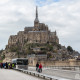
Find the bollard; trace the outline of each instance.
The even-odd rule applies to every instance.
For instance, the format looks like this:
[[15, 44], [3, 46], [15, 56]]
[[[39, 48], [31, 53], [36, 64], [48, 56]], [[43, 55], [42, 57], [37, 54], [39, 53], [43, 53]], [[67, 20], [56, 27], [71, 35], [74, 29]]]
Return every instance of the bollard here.
[[34, 75], [35, 77], [35, 72]]
[[52, 80], [52, 78], [49, 79]]
[[31, 76], [31, 71], [30, 74]]
[[43, 79], [45, 79], [45, 76], [43, 76]]
[[38, 76], [39, 78], [39, 73]]

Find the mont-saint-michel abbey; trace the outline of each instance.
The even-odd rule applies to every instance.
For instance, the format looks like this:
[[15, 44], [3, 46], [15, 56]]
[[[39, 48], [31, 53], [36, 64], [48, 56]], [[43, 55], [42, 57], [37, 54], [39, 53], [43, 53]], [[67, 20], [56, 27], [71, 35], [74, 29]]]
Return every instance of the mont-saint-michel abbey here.
[[[59, 39], [57, 35], [57, 32], [56, 31], [52, 32], [49, 30], [47, 25], [43, 23], [40, 23], [39, 19], [38, 18], [38, 9], [36, 6], [35, 14], [36, 12], [35, 16], [34, 25], [31, 27], [26, 27], [25, 26], [24, 31], [20, 31], [16, 34], [18, 35], [12, 35], [9, 37], [8, 44], [3, 52], [2, 55], [2, 56], [6, 55], [5, 56], [3, 61], [6, 62], [6, 61], [10, 62], [13, 58], [28, 58], [29, 62], [29, 65], [35, 66], [36, 62], [39, 61], [41, 62], [42, 60], [43, 64], [44, 65], [59, 65], [60, 63], [60, 66], [72, 65], [69, 62], [70, 59], [75, 59], [75, 60], [79, 57], [79, 53], [76, 51], [71, 48], [73, 47], [68, 46], [67, 49], [64, 45], [63, 47], [59, 42]], [[66, 61], [66, 59], [68, 64], [65, 63], [64, 65], [64, 62], [54, 62], [57, 61]]]
[[59, 40], [56, 34], [56, 30], [55, 32], [50, 32], [50, 29], [49, 31], [48, 26], [43, 23], [40, 23], [38, 17], [38, 11], [36, 6], [36, 17], [34, 21], [34, 26], [30, 27], [25, 27], [24, 31], [21, 31], [17, 33], [19, 34], [10, 36], [8, 43], [8, 46], [6, 47], [10, 47], [12, 45], [17, 43], [18, 42], [24, 43], [24, 41], [27, 41], [27, 43], [44, 43], [51, 42], [49, 43], [55, 42], [59, 43]]
[[[80, 26], [80, 21], [79, 23], [80, 17], [80, 0], [0, 0], [0, 34], [0, 48], [4, 48], [0, 50], [0, 80], [80, 80], [80, 50], [79, 45], [80, 47], [79, 41], [80, 43], [80, 36], [79, 38], [80, 30], [79, 32]], [[39, 9], [38, 7], [39, 5]], [[40, 13], [40, 17], [39, 15]]]

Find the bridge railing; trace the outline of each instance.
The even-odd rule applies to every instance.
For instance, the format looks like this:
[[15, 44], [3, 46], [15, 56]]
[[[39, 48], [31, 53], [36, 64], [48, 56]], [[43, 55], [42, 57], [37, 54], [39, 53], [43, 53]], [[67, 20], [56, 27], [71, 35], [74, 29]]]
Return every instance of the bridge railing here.
[[13, 69], [24, 73], [31, 75], [41, 78], [49, 80], [59, 80], [57, 79], [52, 76], [41, 73], [40, 73], [33, 71], [26, 70], [22, 69]]
[[80, 66], [45, 66], [42, 68], [46, 68], [57, 69], [70, 70], [80, 70]]

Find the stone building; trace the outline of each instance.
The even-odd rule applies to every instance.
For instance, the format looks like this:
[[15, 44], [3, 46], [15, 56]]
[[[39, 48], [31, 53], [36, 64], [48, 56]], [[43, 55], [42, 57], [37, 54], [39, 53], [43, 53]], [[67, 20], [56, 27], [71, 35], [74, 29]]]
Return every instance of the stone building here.
[[25, 26], [24, 31], [20, 31], [16, 34], [18, 35], [14, 35], [10, 36], [10, 39], [9, 37], [7, 48], [11, 47], [10, 46], [15, 44], [19, 42], [22, 44], [24, 44], [24, 40], [25, 41], [28, 43], [47, 43], [47, 42], [51, 43], [55, 42], [59, 44], [59, 40], [56, 34], [56, 30], [55, 32], [51, 32], [48, 28], [48, 26], [43, 23], [40, 23], [38, 17], [38, 11], [36, 6], [36, 17], [34, 21], [34, 26], [30, 27], [26, 27]]

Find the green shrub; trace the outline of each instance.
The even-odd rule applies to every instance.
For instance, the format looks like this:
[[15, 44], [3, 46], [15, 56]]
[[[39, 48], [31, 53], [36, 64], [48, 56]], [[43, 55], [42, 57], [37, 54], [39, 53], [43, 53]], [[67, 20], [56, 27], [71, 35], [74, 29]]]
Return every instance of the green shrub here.
[[73, 52], [73, 50], [71, 46], [68, 46], [67, 49], [68, 51]]

